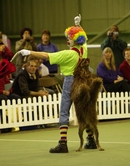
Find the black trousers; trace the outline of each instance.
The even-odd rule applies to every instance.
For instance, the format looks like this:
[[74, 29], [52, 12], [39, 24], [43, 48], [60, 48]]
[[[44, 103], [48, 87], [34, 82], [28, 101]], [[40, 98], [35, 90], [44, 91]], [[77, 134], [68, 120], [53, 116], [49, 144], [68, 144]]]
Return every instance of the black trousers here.
[[0, 94], [0, 106], [2, 104], [2, 100], [3, 100], [7, 101], [8, 99], [12, 101], [14, 99], [20, 99], [20, 96], [16, 94], [12, 93], [13, 94], [10, 94], [7, 96], [3, 94]]
[[128, 80], [123, 80], [121, 81], [116, 83], [112, 83], [106, 86], [105, 88], [107, 92], [130, 92], [130, 86], [127, 81]]

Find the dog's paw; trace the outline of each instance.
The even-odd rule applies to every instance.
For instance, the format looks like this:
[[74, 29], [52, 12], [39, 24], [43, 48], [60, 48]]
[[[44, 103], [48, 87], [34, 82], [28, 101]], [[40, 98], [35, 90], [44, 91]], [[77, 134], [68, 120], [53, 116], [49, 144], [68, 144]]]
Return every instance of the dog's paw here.
[[82, 149], [83, 148], [78, 148], [76, 151], [76, 152], [80, 152]]
[[82, 151], [82, 146], [78, 146], [80, 147], [75, 151], [78, 152]]
[[92, 87], [95, 86], [99, 86], [103, 84], [103, 82], [101, 78], [97, 78], [93, 79], [91, 87], [92, 85]]
[[103, 82], [102, 78], [98, 78], [100, 77], [96, 78], [96, 82], [102, 84], [100, 83], [104, 83]]
[[99, 147], [99, 151], [104, 151], [105, 149], [101, 147]]
[[92, 85], [90, 86], [98, 85], [102, 83], [101, 81], [100, 83], [100, 80], [95, 79], [93, 80], [92, 81]]

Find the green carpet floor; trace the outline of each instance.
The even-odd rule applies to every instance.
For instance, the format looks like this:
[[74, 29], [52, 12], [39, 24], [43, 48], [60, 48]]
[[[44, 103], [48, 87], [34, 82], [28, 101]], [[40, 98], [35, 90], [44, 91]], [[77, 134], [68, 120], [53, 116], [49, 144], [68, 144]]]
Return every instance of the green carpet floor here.
[[[79, 147], [78, 128], [77, 126], [74, 127], [70, 126], [68, 132], [68, 143], [69, 153], [65, 154], [50, 154], [49, 149], [56, 146], [59, 139], [59, 131], [58, 127], [50, 127], [43, 129], [30, 130], [11, 133], [0, 133], [0, 166], [129, 166], [130, 164], [130, 120], [119, 120], [117, 121], [98, 122], [98, 126], [100, 135], [100, 142], [101, 146], [105, 149], [105, 151], [91, 150], [86, 150], [84, 149], [80, 152], [74, 151]], [[86, 134], [84, 131], [84, 138], [85, 140]]]

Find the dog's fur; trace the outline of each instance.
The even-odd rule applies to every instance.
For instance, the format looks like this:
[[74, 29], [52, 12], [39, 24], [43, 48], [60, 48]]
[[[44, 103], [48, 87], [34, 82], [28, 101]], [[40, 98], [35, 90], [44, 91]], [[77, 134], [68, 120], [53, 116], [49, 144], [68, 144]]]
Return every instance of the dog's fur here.
[[88, 128], [92, 130], [95, 136], [96, 144], [98, 149], [101, 150], [105, 150], [100, 146], [98, 138], [99, 136], [97, 125], [97, 119], [96, 104], [98, 96], [98, 94], [101, 88], [102, 84], [102, 79], [98, 77], [93, 77], [92, 73], [89, 70], [89, 59], [87, 59], [83, 58], [77, 65], [74, 72], [74, 79], [71, 90], [71, 98], [74, 103], [76, 114], [79, 126], [79, 130], [78, 132], [80, 140], [80, 146], [77, 151], [81, 151], [82, 150], [83, 142], [84, 142], [83, 135], [83, 131]]

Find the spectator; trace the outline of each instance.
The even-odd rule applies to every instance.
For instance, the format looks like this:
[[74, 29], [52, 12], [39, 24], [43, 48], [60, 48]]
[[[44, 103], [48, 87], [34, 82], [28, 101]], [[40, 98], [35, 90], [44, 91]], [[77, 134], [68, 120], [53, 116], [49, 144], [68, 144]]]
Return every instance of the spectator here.
[[48, 95], [48, 93], [45, 89], [44, 91], [42, 86], [41, 88], [39, 85], [39, 74], [37, 68], [38, 70], [38, 62], [35, 60], [28, 60], [27, 65], [26, 63], [25, 69], [20, 72], [14, 80], [12, 88], [14, 93], [17, 94], [23, 98], [42, 96], [46, 95], [47, 97]]
[[[36, 51], [38, 50], [37, 48], [37, 44], [36, 44], [32, 35], [33, 35], [32, 30], [29, 28], [23, 28], [21, 31], [21, 39], [18, 41], [16, 41], [16, 45], [15, 48], [16, 52], [21, 51], [19, 50], [24, 49]], [[27, 57], [25, 58], [23, 58], [19, 53], [16, 57], [16, 63], [15, 61], [16, 66], [16, 70], [15, 77], [19, 72], [20, 70], [27, 61]]]
[[[46, 75], [46, 77], [49, 73], [48, 69], [43, 63], [42, 65], [43, 59], [40, 59], [37, 57], [31, 55], [28, 57], [28, 61], [36, 61], [37, 63], [37, 69], [39, 78], [41, 78], [41, 77]], [[39, 86], [41, 86], [48, 91], [49, 94], [54, 94], [55, 91], [49, 88], [46, 88], [41, 85]], [[23, 67], [21, 71], [24, 71], [22, 70], [26, 69], [26, 65], [25, 63], [24, 69]]]
[[[57, 52], [58, 50], [55, 44], [50, 41], [51, 37], [51, 35], [50, 31], [46, 30], [45, 29], [42, 33], [42, 37], [40, 38], [42, 38], [42, 42], [37, 45], [38, 50], [42, 52], [49, 52], [47, 53]], [[50, 62], [49, 61], [44, 59], [44, 62], [43, 62], [45, 66], [47, 66], [49, 70], [49, 73], [57, 73], [58, 71], [58, 66], [56, 64], [50, 65]]]
[[2, 41], [6, 47], [8, 47], [9, 50], [11, 50], [11, 44], [10, 39], [6, 36], [8, 35], [2, 34], [1, 30], [0, 32], [0, 38], [2, 38]]
[[125, 59], [121, 64], [119, 68], [119, 69], [122, 74], [125, 80], [126, 79], [130, 85], [130, 48], [126, 48], [124, 51], [124, 57]]
[[5, 59], [1, 59], [0, 62], [0, 69], [1, 67], [0, 72], [0, 104], [1, 106], [1, 101], [3, 100], [12, 99], [10, 100], [15, 99], [21, 98], [17, 95], [12, 93], [12, 89], [10, 85], [9, 87], [11, 88], [7, 89], [5, 88], [6, 86], [4, 85], [11, 83], [9, 79], [9, 74], [15, 71], [15, 68], [14, 64], [11, 63]]
[[108, 47], [106, 47], [103, 51], [101, 63], [98, 65], [97, 70], [97, 75], [102, 78], [103, 78], [103, 83], [105, 88], [107, 92], [126, 92], [130, 91], [130, 87], [126, 80], [122, 77], [122, 75], [116, 66], [115, 63], [114, 55], [112, 49]]
[[119, 30], [117, 26], [115, 25], [113, 25], [107, 33], [107, 38], [103, 41], [101, 45], [101, 49], [104, 50], [104, 48], [109, 47], [111, 48], [114, 54], [115, 62], [115, 63], [117, 66], [118, 68], [119, 66], [123, 61], [124, 60], [123, 53], [124, 49], [127, 48], [127, 43], [124, 41], [120, 39], [119, 38]]
[[[9, 58], [6, 59], [2, 58], [1, 54], [0, 57], [0, 105], [2, 105], [2, 100], [8, 101], [6, 100], [11, 100], [11, 103], [13, 99], [18, 99], [21, 97], [17, 95], [13, 93], [12, 92], [12, 85], [9, 78], [9, 74], [10, 74], [16, 71], [14, 64], [10, 62], [7, 59]], [[19, 130], [19, 128], [14, 128], [13, 131], [15, 131]], [[2, 118], [2, 110], [0, 110], [0, 115]], [[3, 120], [1, 117], [1, 121]]]
[[49, 71], [47, 67], [43, 64], [43, 59], [39, 59], [39, 73], [40, 77], [46, 76], [49, 75]]
[[[28, 60], [32, 60], [37, 61], [38, 66], [37, 67], [39, 68], [37, 68], [39, 72], [39, 77], [40, 77], [44, 76], [49, 75], [49, 71], [47, 67], [42, 63], [43, 61], [43, 59], [38, 58], [30, 55], [29, 57], [28, 55]], [[26, 63], [25, 63], [20, 71], [23, 71], [25, 69]]]
[[32, 50], [37, 51], [37, 46], [35, 42], [34, 43], [34, 39], [32, 35], [33, 35], [32, 30], [29, 28], [24, 28], [21, 30], [21, 34], [19, 35], [21, 35], [21, 39], [18, 41], [16, 41], [16, 45], [15, 48], [16, 52], [21, 50], [22, 49]]
[[3, 40], [3, 36], [1, 31], [0, 33], [0, 55], [2, 59], [6, 59], [10, 61], [12, 58], [14, 54], [13, 53], [4, 43]]

